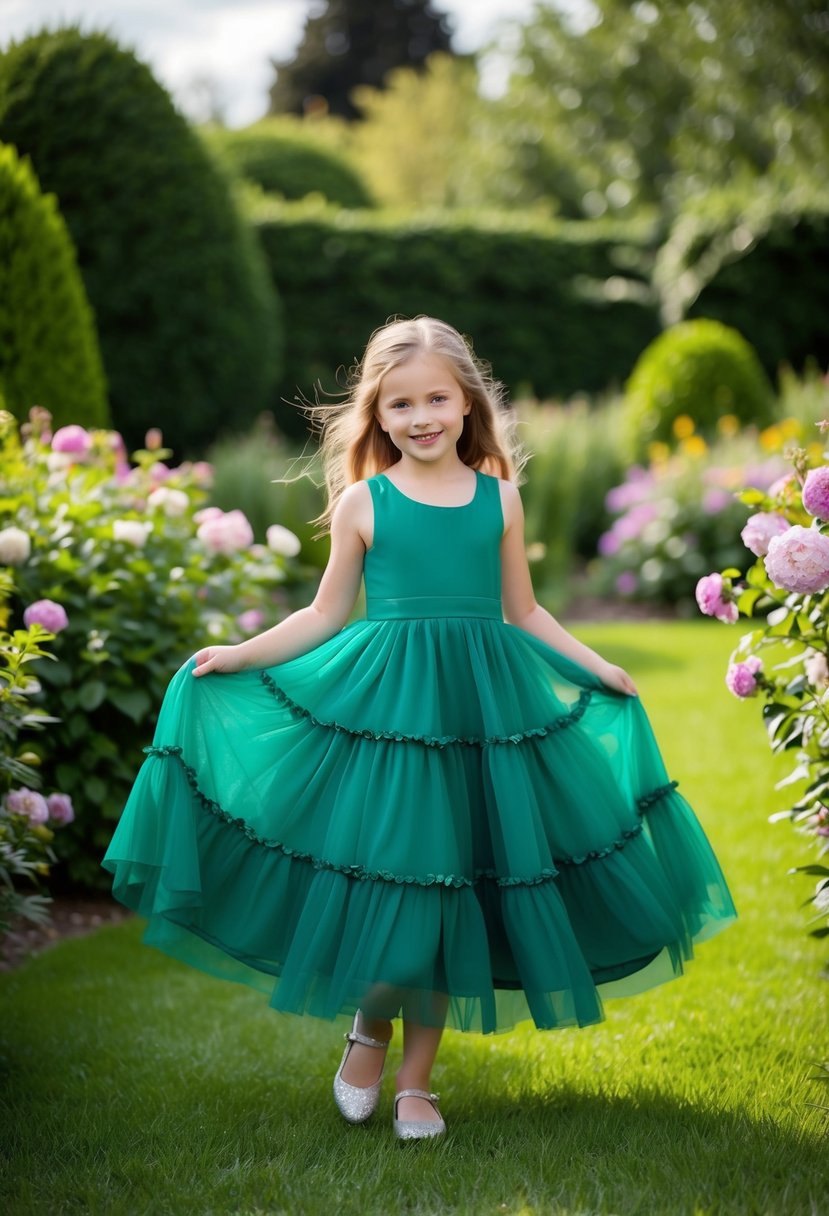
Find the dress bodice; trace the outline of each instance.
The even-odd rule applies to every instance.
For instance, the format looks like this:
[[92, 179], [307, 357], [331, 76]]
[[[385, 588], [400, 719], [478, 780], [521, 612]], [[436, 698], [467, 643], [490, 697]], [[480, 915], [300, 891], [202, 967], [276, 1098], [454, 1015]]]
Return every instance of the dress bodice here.
[[397, 619], [438, 616], [464, 616], [502, 619], [500, 550], [503, 522], [498, 479], [476, 470], [476, 490], [470, 503], [455, 508], [420, 503], [404, 494], [382, 473], [368, 479], [374, 510], [374, 535], [372, 548], [366, 554], [364, 568], [367, 619]]

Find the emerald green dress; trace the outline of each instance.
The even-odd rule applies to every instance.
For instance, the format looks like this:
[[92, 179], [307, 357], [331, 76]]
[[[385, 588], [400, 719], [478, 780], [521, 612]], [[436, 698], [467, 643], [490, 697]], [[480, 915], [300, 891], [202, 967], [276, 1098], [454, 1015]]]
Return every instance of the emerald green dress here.
[[155, 737], [102, 863], [114, 876], [114, 896], [149, 920], [143, 941], [212, 974], [262, 989], [275, 1009], [330, 1018], [359, 1008], [482, 1032], [501, 1031], [529, 1017], [542, 1029], [602, 1021], [602, 998], [635, 993], [679, 976], [699, 944], [737, 916], [720, 867], [694, 813], [669, 779], [640, 699], [608, 690], [596, 676], [502, 617], [499, 548], [503, 527], [498, 479], [477, 472], [473, 501], [450, 509], [410, 500], [383, 473], [368, 479], [374, 510], [374, 544], [365, 559], [366, 616], [300, 657], [265, 669], [192, 678], [192, 658], [173, 677], [163, 703]]

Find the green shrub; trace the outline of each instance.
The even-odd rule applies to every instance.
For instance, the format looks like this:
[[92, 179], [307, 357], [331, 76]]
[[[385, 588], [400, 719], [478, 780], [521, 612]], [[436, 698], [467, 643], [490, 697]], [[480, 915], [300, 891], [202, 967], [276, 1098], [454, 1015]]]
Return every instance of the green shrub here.
[[274, 292], [254, 237], [239, 218], [227, 184], [201, 143], [144, 64], [104, 35], [69, 28], [37, 33], [0, 54], [0, 138], [30, 156], [43, 190], [55, 192], [77, 249], [80, 269], [96, 316], [114, 419], [130, 445], [137, 445], [149, 424], [162, 422], [169, 442], [181, 453], [200, 448], [221, 429], [248, 423], [267, 403], [279, 367], [280, 329]]
[[329, 201], [347, 208], [371, 207], [372, 199], [360, 176], [344, 157], [311, 132], [303, 121], [270, 118], [243, 129], [204, 128], [201, 133], [208, 146], [232, 175], [253, 181], [265, 191], [293, 201], [311, 194], [319, 194]]
[[72, 242], [53, 196], [42, 195], [29, 161], [19, 159], [13, 147], [0, 146], [0, 367], [0, 406], [22, 417], [35, 402], [51, 410], [58, 425], [73, 418], [87, 425], [104, 425], [108, 420], [106, 390], [94, 320], [78, 269]]
[[774, 405], [772, 389], [753, 349], [738, 332], [713, 320], [695, 320], [681, 323], [664, 332], [641, 354], [626, 386], [625, 408], [628, 449], [634, 457], [642, 456], [651, 442], [671, 443], [674, 439], [674, 424], [680, 416], [690, 417], [701, 436], [707, 439], [714, 436], [718, 419], [729, 414], [744, 424], [764, 425], [772, 420]]
[[392, 316], [425, 313], [441, 317], [471, 337], [479, 354], [492, 363], [494, 373], [514, 394], [564, 398], [576, 391], [601, 390], [627, 376], [639, 352], [659, 330], [655, 308], [644, 300], [647, 290], [640, 264], [648, 236], [636, 230], [603, 223], [546, 223], [520, 215], [473, 216], [459, 212], [401, 217], [387, 212], [345, 211], [308, 203], [282, 204], [260, 199], [251, 210], [284, 302], [287, 321], [286, 365], [274, 411], [280, 428], [293, 435], [305, 433], [303, 416], [282, 402], [301, 393], [312, 397], [316, 380], [326, 392], [343, 386], [336, 372], [355, 363], [372, 331]]
[[109, 886], [99, 862], [150, 740], [166, 684], [180, 664], [204, 644], [237, 641], [285, 615], [285, 587], [297, 577], [297, 563], [284, 557], [284, 535], [270, 548], [252, 543], [251, 527], [240, 512], [198, 514], [207, 498], [210, 468], [199, 464], [171, 469], [163, 463], [169, 450], [138, 452], [139, 466], [130, 470], [117, 434], [74, 427], [45, 443], [49, 416], [32, 411], [31, 437], [21, 446], [14, 428], [5, 432], [0, 452], [0, 533], [13, 521], [15, 549], [0, 560], [15, 560], [9, 629], [14, 629], [27, 605], [47, 599], [63, 608], [69, 621], [50, 646], [57, 661], [33, 664], [42, 687], [30, 700], [62, 720], [50, 728], [40, 770], [45, 783], [71, 796], [77, 818], [62, 832], [60, 852], [73, 882], [91, 886]]

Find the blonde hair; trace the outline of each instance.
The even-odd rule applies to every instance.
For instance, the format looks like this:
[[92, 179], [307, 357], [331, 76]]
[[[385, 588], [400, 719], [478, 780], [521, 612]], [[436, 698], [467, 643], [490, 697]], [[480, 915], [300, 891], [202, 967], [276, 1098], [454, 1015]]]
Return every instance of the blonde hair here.
[[375, 413], [381, 383], [384, 375], [416, 354], [438, 355], [447, 360], [471, 407], [457, 446], [458, 457], [470, 467], [520, 484], [520, 474], [528, 458], [516, 439], [514, 418], [506, 408], [503, 386], [492, 378], [489, 367], [475, 356], [470, 342], [447, 323], [424, 315], [410, 320], [394, 320], [377, 329], [371, 336], [361, 361], [353, 368], [343, 401], [304, 406], [314, 429], [321, 433], [320, 452], [327, 494], [327, 507], [315, 521], [323, 534], [329, 530], [332, 515], [342, 493], [350, 485], [388, 469], [400, 459], [400, 453], [378, 423]]

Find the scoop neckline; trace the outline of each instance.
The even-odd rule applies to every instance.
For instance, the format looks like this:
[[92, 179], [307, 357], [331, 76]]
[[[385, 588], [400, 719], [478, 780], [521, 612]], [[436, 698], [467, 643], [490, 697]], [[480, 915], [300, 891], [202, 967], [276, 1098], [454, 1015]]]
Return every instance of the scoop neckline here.
[[383, 472], [379, 475], [389, 484], [396, 493], [409, 502], [419, 506], [425, 507], [434, 510], [448, 510], [452, 511], [463, 510], [473, 505], [478, 497], [481, 481], [480, 471], [475, 469], [476, 482], [473, 496], [468, 503], [452, 506], [426, 503], [412, 498], [397, 487], [393, 481]]

